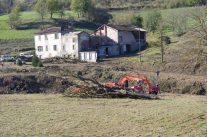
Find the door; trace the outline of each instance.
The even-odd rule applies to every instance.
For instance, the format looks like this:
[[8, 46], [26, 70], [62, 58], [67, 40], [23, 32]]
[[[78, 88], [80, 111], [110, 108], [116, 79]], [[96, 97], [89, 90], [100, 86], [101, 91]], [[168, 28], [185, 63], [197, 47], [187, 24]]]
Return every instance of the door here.
[[105, 48], [105, 52], [106, 56], [109, 56], [109, 48], [107, 48], [109, 47]]
[[131, 45], [127, 44], [126, 47], [126, 53], [130, 53], [131, 51]]

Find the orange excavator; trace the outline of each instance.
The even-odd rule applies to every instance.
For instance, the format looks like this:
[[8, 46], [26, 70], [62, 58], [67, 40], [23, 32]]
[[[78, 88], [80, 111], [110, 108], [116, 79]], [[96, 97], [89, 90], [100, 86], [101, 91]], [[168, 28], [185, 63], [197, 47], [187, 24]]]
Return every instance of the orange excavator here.
[[[131, 81], [142, 81], [144, 85], [148, 87], [148, 93], [153, 94], [157, 94], [159, 92], [160, 88], [159, 89], [158, 85], [152, 87], [146, 76], [142, 75], [138, 75], [140, 76], [125, 76], [120, 79], [117, 83], [111, 82], [109, 82], [102, 84], [106, 87], [112, 88], [115, 87], [119, 87], [123, 89], [128, 88], [128, 82]], [[134, 90], [134, 87], [131, 87], [132, 90]]]

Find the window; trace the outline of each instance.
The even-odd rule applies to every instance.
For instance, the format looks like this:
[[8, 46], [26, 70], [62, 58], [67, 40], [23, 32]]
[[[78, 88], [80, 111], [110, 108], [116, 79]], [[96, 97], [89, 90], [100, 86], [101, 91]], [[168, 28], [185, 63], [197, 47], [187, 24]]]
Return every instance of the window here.
[[38, 46], [38, 52], [42, 52], [43, 50], [43, 46]]
[[55, 39], [59, 39], [59, 34], [57, 33], [55, 33]]
[[73, 38], [73, 42], [75, 43], [76, 42], [76, 38]]
[[39, 35], [39, 41], [41, 41], [41, 35]]
[[48, 46], [46, 44], [46, 51], [48, 51]]
[[73, 45], [73, 50], [75, 50], [75, 45]]
[[65, 46], [64, 44], [62, 48], [63, 50], [64, 52], [65, 50]]
[[53, 45], [53, 50], [56, 51], [57, 51], [57, 45]]
[[48, 40], [48, 38], [46, 34], [45, 36], [45, 40]]

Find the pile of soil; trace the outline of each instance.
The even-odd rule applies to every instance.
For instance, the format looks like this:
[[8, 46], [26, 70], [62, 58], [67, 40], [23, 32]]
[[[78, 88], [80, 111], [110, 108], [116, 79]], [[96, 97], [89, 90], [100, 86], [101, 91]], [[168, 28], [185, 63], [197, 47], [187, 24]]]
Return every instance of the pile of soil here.
[[28, 76], [17, 75], [13, 76], [8, 76], [0, 77], [0, 94], [5, 94], [24, 93], [63, 93], [68, 86], [71, 86], [71, 84], [68, 80], [58, 77], [49, 76], [43, 75], [30, 75]]

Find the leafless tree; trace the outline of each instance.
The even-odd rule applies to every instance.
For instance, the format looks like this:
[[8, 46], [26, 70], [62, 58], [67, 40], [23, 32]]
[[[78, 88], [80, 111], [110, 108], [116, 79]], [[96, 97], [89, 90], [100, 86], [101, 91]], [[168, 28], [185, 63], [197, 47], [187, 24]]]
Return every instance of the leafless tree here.
[[207, 8], [205, 7], [200, 7], [196, 8], [196, 11], [190, 12], [190, 13], [189, 17], [193, 20], [195, 24], [194, 26], [196, 26], [191, 30], [193, 31], [195, 35], [194, 35], [198, 40], [200, 45], [206, 45], [207, 47]]
[[165, 19], [168, 26], [172, 28], [176, 35], [179, 36], [185, 33], [188, 29], [187, 24], [188, 18], [187, 13], [178, 13], [180, 14], [176, 13], [174, 13], [170, 15]]

